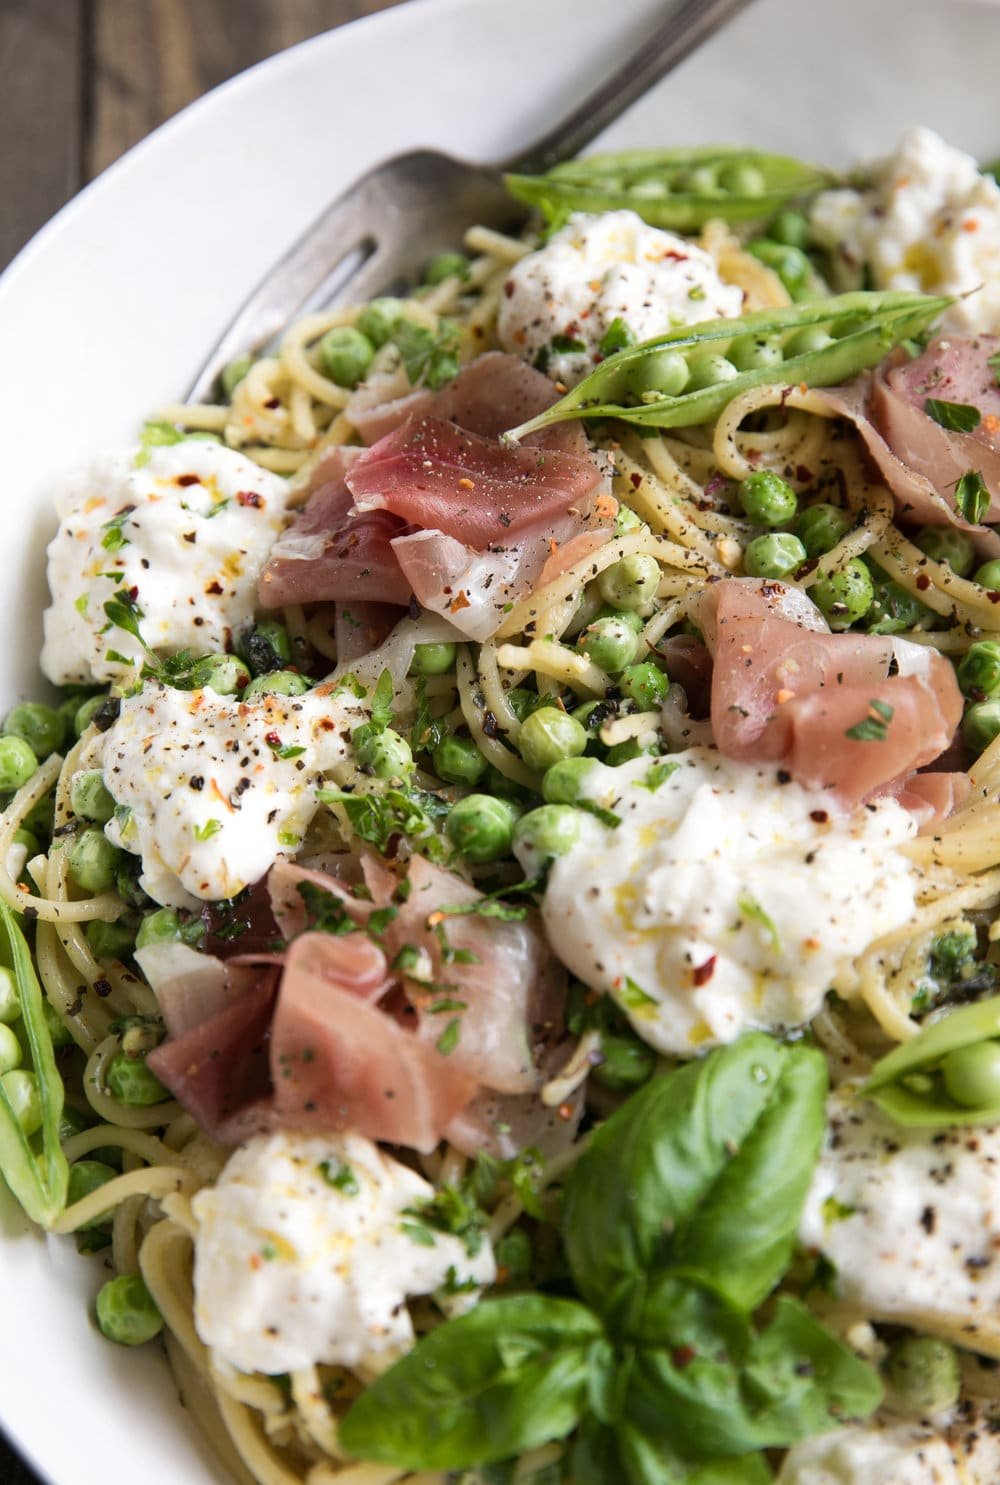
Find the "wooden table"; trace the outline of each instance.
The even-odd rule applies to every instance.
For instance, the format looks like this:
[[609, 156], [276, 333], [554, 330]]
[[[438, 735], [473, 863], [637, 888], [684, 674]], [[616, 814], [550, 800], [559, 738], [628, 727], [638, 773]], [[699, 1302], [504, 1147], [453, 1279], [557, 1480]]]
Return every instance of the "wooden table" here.
[[[195, 98], [258, 61], [312, 35], [401, 2], [397, 0], [0, 0], [0, 202], [0, 270], [59, 207], [122, 153]], [[0, 1482], [4, 1485], [42, 1485], [35, 1476], [0, 1439]], [[79, 1441], [85, 1458], [86, 1440]]]

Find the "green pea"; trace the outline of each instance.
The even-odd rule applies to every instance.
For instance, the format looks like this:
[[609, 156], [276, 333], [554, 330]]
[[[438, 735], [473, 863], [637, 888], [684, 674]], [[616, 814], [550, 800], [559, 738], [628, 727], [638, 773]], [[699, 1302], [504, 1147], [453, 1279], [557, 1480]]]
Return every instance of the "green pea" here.
[[727, 357], [717, 353], [703, 353], [691, 358], [688, 369], [689, 375], [687, 390], [692, 392], [716, 386], [734, 379], [739, 375], [737, 368]]
[[[949, 526], [924, 527], [915, 537], [915, 545], [935, 562], [948, 564], [958, 577], [966, 577], [972, 572], [976, 559], [975, 547], [971, 538], [964, 532]], [[1000, 576], [1000, 564], [997, 564], [997, 575]]]
[[993, 641], [983, 641], [972, 644], [957, 666], [957, 678], [964, 694], [976, 700], [991, 698], [1000, 690], [1000, 643]]
[[618, 609], [605, 605], [595, 614], [595, 620], [610, 618], [625, 623], [637, 635], [641, 633], [645, 625], [645, 621], [641, 614], [627, 609]]
[[73, 812], [78, 818], [100, 825], [106, 824], [114, 815], [115, 802], [104, 782], [103, 774], [100, 769], [79, 771], [74, 775], [71, 784], [70, 799]]
[[689, 368], [686, 358], [679, 351], [665, 350], [648, 356], [630, 373], [630, 387], [638, 395], [653, 393], [663, 397], [677, 397], [688, 388]]
[[793, 299], [803, 292], [812, 275], [812, 269], [808, 257], [800, 248], [766, 239], [760, 239], [747, 245], [747, 251], [774, 271]]
[[408, 742], [393, 728], [375, 729], [365, 723], [352, 734], [352, 743], [359, 765], [379, 779], [403, 779], [413, 771], [414, 763], [411, 749]]
[[642, 710], [652, 710], [661, 706], [666, 697], [670, 684], [668, 675], [652, 661], [643, 661], [628, 666], [621, 674], [618, 680], [618, 687], [624, 696], [638, 704]]
[[107, 1086], [112, 1095], [120, 1102], [127, 1105], [142, 1106], [155, 1105], [169, 1098], [169, 1092], [155, 1075], [149, 1070], [143, 1057], [139, 1056], [132, 1057], [122, 1051], [111, 1060], [107, 1073]]
[[959, 1399], [961, 1383], [957, 1352], [949, 1342], [936, 1337], [911, 1335], [893, 1344], [886, 1366], [886, 1371], [898, 1405], [911, 1415], [923, 1417], [952, 1408]]
[[29, 781], [37, 770], [38, 760], [28, 743], [20, 736], [0, 736], [0, 792], [16, 791]]
[[131, 1346], [141, 1345], [155, 1338], [163, 1328], [163, 1319], [142, 1277], [138, 1273], [118, 1276], [106, 1282], [97, 1295], [96, 1312], [98, 1326], [104, 1336], [115, 1343]]
[[[115, 1178], [118, 1173], [114, 1168], [100, 1160], [90, 1159], [81, 1159], [70, 1165], [67, 1198], [67, 1206], [82, 1200]], [[105, 1224], [110, 1214], [106, 1212], [98, 1215], [76, 1229], [83, 1231], [99, 1228]]]
[[15, 978], [12, 972], [5, 967], [0, 966], [0, 1024], [9, 1025], [21, 1017], [21, 1003]]
[[512, 848], [528, 876], [533, 876], [546, 864], [556, 857], [566, 854], [579, 840], [583, 818], [582, 813], [569, 804], [546, 804], [524, 814], [515, 826], [512, 842]]
[[80, 704], [74, 716], [73, 725], [73, 731], [78, 739], [93, 722], [97, 714], [108, 699], [105, 693], [88, 698]]
[[58, 1132], [60, 1143], [64, 1144], [68, 1140], [91, 1126], [93, 1121], [72, 1105], [66, 1104], [60, 1116]]
[[1000, 698], [976, 703], [967, 708], [962, 723], [962, 731], [964, 739], [970, 750], [977, 756], [986, 749], [1000, 733]]
[[640, 612], [652, 604], [659, 586], [660, 570], [657, 560], [649, 554], [638, 554], [622, 558], [599, 575], [598, 589], [605, 602], [619, 609]]
[[788, 338], [784, 345], [784, 354], [790, 358], [821, 352], [834, 342], [834, 337], [822, 326], [808, 326], [796, 332]]
[[746, 197], [754, 197], [763, 194], [767, 187], [766, 179], [759, 168], [748, 162], [740, 162], [724, 167], [718, 177], [719, 184], [724, 191], [735, 196]]
[[874, 584], [868, 567], [859, 559], [852, 559], [843, 567], [815, 584], [810, 591], [810, 595], [834, 631], [844, 630], [868, 613], [874, 598]]
[[872, 604], [866, 617], [866, 627], [870, 633], [891, 635], [920, 627], [924, 628], [931, 627], [938, 617], [907, 590], [893, 580], [875, 564], [869, 563], [874, 583], [874, 595]]
[[37, 1132], [42, 1122], [42, 1110], [36, 1074], [26, 1069], [15, 1068], [0, 1075], [0, 1084], [24, 1135], [29, 1138]]
[[981, 586], [991, 591], [1000, 591], [1000, 560], [995, 559], [982, 564], [975, 572], [974, 581]]
[[577, 645], [596, 665], [612, 674], [616, 674], [634, 660], [638, 645], [637, 636], [632, 626], [617, 618], [608, 617], [596, 619], [583, 630], [577, 639]]
[[131, 955], [135, 946], [135, 927], [125, 917], [114, 922], [93, 921], [86, 925], [85, 934], [92, 953], [97, 960], [121, 960]]
[[243, 354], [230, 362], [225, 366], [220, 374], [220, 382], [222, 390], [226, 397], [231, 398], [237, 386], [243, 381], [253, 365], [253, 358], [248, 354]]
[[235, 695], [242, 691], [251, 680], [249, 668], [236, 655], [219, 653], [201, 657], [191, 668], [191, 680], [195, 689], [210, 689], [222, 696]]
[[14, 1031], [7, 1024], [0, 1024], [0, 1075], [20, 1066], [23, 1056], [20, 1043]]
[[358, 329], [350, 326], [340, 326], [330, 329], [320, 340], [318, 350], [320, 365], [327, 377], [340, 386], [353, 389], [365, 376], [374, 357], [375, 348], [371, 340]]
[[21, 827], [16, 830], [12, 838], [13, 843], [24, 847], [27, 853], [26, 859], [30, 861], [40, 850], [40, 844], [34, 833]]
[[358, 329], [374, 347], [378, 348], [390, 340], [403, 314], [404, 305], [398, 298], [382, 297], [371, 301], [360, 314], [357, 323]]
[[518, 739], [518, 748], [526, 764], [533, 769], [544, 770], [561, 759], [580, 755], [586, 750], [587, 734], [583, 726], [569, 714], [552, 706], [543, 706], [531, 714], [523, 724]]
[[941, 1064], [941, 1073], [946, 1091], [955, 1103], [967, 1108], [993, 1108], [1000, 1105], [1000, 1041], [986, 1040], [959, 1048], [949, 1053]]
[[768, 236], [771, 240], [804, 250], [808, 247], [811, 239], [811, 230], [808, 218], [803, 212], [788, 208], [777, 213], [768, 226]]
[[602, 1062], [595, 1068], [593, 1075], [596, 1081], [605, 1087], [617, 1091], [624, 1091], [646, 1083], [656, 1067], [656, 1055], [651, 1048], [636, 1038], [604, 1034], [601, 1041]]
[[479, 864], [492, 862], [510, 854], [514, 827], [519, 812], [510, 801], [483, 794], [473, 793], [458, 801], [452, 808], [445, 821], [445, 831], [453, 846], [472, 863]]
[[790, 533], [780, 532], [771, 532], [755, 538], [747, 544], [744, 554], [744, 570], [750, 576], [762, 578], [782, 578], [795, 571], [807, 558], [806, 548], [798, 537]]
[[455, 276], [465, 282], [469, 277], [470, 266], [468, 257], [460, 252], [444, 252], [434, 257], [426, 266], [423, 273], [423, 283], [429, 286], [436, 286]]
[[286, 670], [278, 670], [256, 677], [245, 687], [244, 699], [265, 695], [275, 695], [294, 696], [303, 694], [310, 689], [310, 682], [297, 672]]
[[18, 737], [27, 742], [37, 759], [43, 760], [64, 746], [66, 735], [66, 727], [64, 719], [56, 709], [39, 703], [23, 703], [14, 707], [7, 716], [3, 725], [3, 735]]
[[781, 346], [776, 341], [748, 335], [739, 337], [732, 342], [729, 348], [728, 358], [738, 371], [742, 372], [764, 368], [777, 368], [783, 364], [784, 356]]
[[69, 871], [75, 882], [82, 891], [93, 894], [108, 891], [113, 885], [121, 854], [99, 829], [94, 828], [85, 830], [78, 835], [71, 846], [68, 858]]
[[791, 521], [796, 517], [798, 506], [797, 494], [787, 480], [771, 470], [758, 470], [743, 479], [738, 488], [738, 497], [743, 510], [750, 520], [759, 525], [778, 527]]
[[242, 638], [239, 646], [241, 655], [253, 676], [258, 677], [284, 668], [293, 658], [291, 638], [285, 625], [275, 620], [264, 620], [252, 627]]
[[447, 673], [454, 669], [457, 651], [455, 643], [417, 644], [410, 666], [410, 674], [428, 677]]
[[487, 761], [471, 738], [450, 736], [444, 738], [435, 748], [432, 755], [434, 769], [438, 776], [447, 782], [463, 785], [473, 785], [481, 780], [488, 768]]
[[143, 918], [135, 937], [135, 949], [141, 949], [152, 944], [181, 941], [181, 927], [177, 912], [172, 908], [165, 907], [146, 914]]
[[574, 757], [560, 760], [547, 769], [542, 780], [542, 795], [548, 804], [574, 804], [582, 797], [584, 782], [595, 766], [595, 762], [592, 758], [582, 757]]
[[850, 517], [838, 507], [827, 503], [819, 503], [801, 511], [796, 524], [796, 532], [808, 557], [816, 558], [832, 550], [850, 530], [852, 525]]
[[635, 343], [636, 337], [631, 329], [624, 319], [617, 317], [611, 321], [598, 343], [599, 354], [603, 357], [609, 356]]

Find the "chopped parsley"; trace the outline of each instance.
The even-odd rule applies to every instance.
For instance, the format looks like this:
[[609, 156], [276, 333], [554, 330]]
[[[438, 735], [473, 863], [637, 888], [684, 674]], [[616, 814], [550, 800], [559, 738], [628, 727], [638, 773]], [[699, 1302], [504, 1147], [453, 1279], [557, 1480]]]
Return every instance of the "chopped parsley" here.
[[780, 939], [777, 928], [773, 920], [753, 897], [745, 895], [738, 898], [738, 906], [742, 915], [746, 918], [753, 920], [761, 926], [770, 940], [773, 948], [777, 953], [780, 949]]
[[194, 833], [196, 840], [203, 842], [210, 839], [222, 830], [222, 822], [216, 818], [211, 818], [202, 825], [194, 827]]
[[973, 405], [930, 398], [924, 400], [924, 409], [928, 416], [946, 430], [967, 433], [976, 429], [982, 423], [982, 415], [979, 409]]
[[646, 789], [651, 793], [656, 792], [662, 784], [680, 769], [680, 764], [674, 761], [663, 763], [657, 763], [650, 766], [643, 779], [635, 781], [636, 786]]
[[990, 504], [990, 494], [982, 474], [977, 471], [970, 471], [960, 477], [955, 486], [956, 507], [963, 517], [972, 524], [980, 524], [987, 512]]
[[435, 1044], [437, 1051], [443, 1056], [448, 1056], [455, 1051], [460, 1041], [461, 1029], [461, 1019], [456, 1016], [450, 1020]]
[[360, 1186], [351, 1165], [341, 1162], [335, 1162], [331, 1160], [324, 1160], [319, 1164], [318, 1169], [326, 1184], [348, 1196], [357, 1196], [360, 1192]]
[[844, 732], [845, 737], [853, 741], [866, 742], [881, 742], [886, 739], [889, 725], [895, 712], [892, 706], [876, 698], [869, 701], [870, 715]]

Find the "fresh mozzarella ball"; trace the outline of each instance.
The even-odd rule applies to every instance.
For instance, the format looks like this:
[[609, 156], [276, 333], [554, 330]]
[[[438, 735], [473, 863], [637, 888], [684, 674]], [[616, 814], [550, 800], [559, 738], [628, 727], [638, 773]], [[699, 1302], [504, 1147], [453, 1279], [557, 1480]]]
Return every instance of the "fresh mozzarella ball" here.
[[192, 1204], [199, 1225], [195, 1245], [195, 1321], [200, 1338], [238, 1370], [280, 1374], [318, 1363], [337, 1364], [370, 1372], [383, 1370], [414, 1344], [414, 1334], [406, 1297], [441, 1292], [441, 1303], [453, 1314], [476, 1303], [472, 1288], [492, 1284], [497, 1272], [489, 1238], [483, 1234], [478, 1245], [435, 1230], [420, 1221], [419, 1206], [435, 1195], [426, 1181], [357, 1134], [317, 1136], [288, 1132], [253, 1138], [231, 1157], [216, 1185], [199, 1191]]
[[1000, 1439], [985, 1420], [964, 1413], [954, 1426], [940, 1430], [909, 1424], [874, 1423], [844, 1427], [797, 1444], [786, 1455], [776, 1485], [994, 1485], [1000, 1477]]
[[663, 1053], [687, 1055], [735, 1038], [749, 1027], [770, 1028], [803, 1024], [817, 1013], [830, 986], [844, 981], [850, 962], [878, 937], [908, 921], [914, 910], [916, 880], [912, 867], [895, 847], [915, 833], [912, 818], [892, 799], [844, 816], [773, 768], [728, 760], [710, 749], [695, 748], [658, 760], [639, 758], [613, 769], [596, 764], [583, 779], [584, 797], [620, 817], [617, 827], [582, 818], [580, 840], [550, 868], [543, 908], [548, 938], [558, 956], [584, 983], [615, 996], [640, 1036]]
[[906, 133], [894, 155], [872, 165], [873, 187], [862, 192], [850, 189], [820, 193], [811, 211], [813, 235], [821, 244], [845, 256], [854, 265], [868, 264], [877, 288], [970, 296], [948, 309], [943, 323], [952, 330], [992, 333], [1000, 332], [1000, 188], [992, 177], [980, 173], [975, 158], [953, 147], [928, 128], [917, 127]]
[[136, 607], [143, 644], [161, 653], [189, 649], [196, 654], [225, 649], [236, 632], [252, 620], [258, 579], [271, 546], [286, 521], [287, 483], [231, 449], [201, 439], [153, 448], [146, 463], [138, 468], [132, 455], [106, 456], [69, 479], [56, 498], [60, 526], [48, 549], [48, 579], [53, 601], [44, 616], [43, 672], [56, 684], [129, 680], [145, 658], [144, 645], [129, 631], [109, 622], [104, 605], [123, 591]]
[[118, 718], [104, 736], [103, 757], [104, 780], [119, 809], [104, 830], [111, 842], [143, 857], [142, 887], [159, 903], [188, 907], [200, 900], [226, 900], [262, 877], [279, 856], [295, 854], [317, 807], [316, 793], [324, 774], [347, 756], [350, 730], [367, 716], [350, 692], [308, 692], [298, 696], [259, 695], [245, 701], [206, 690], [184, 691], [155, 683], [122, 700]]
[[[639, 342], [681, 325], [741, 314], [742, 290], [721, 280], [713, 257], [690, 241], [648, 225], [633, 211], [623, 210], [597, 215], [577, 214], [540, 249], [523, 257], [510, 271], [499, 305], [497, 331], [504, 348], [533, 362], [543, 351], [549, 375], [569, 386], [581, 380], [602, 358], [598, 345], [613, 320], [622, 319]], [[582, 342], [582, 349], [558, 349], [568, 341]]]
[[800, 1224], [800, 1240], [811, 1249], [822, 1252], [835, 1267], [838, 1297], [843, 1304], [873, 1317], [912, 1323], [919, 1329], [947, 1334], [966, 1347], [1000, 1355], [1000, 1329], [996, 1317], [1000, 1299], [1000, 1127], [943, 1130], [909, 1129], [897, 1125], [870, 1103], [842, 1089], [829, 1100], [827, 1137]]

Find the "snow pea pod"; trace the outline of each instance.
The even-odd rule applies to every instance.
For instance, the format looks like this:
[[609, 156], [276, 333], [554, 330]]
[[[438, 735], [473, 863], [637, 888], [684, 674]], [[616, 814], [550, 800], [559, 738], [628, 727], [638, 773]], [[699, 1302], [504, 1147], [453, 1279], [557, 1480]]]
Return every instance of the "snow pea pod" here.
[[794, 200], [836, 183], [833, 172], [786, 156], [735, 147], [666, 150], [644, 149], [605, 154], [569, 161], [540, 176], [507, 175], [507, 188], [520, 200], [541, 210], [549, 221], [561, 220], [570, 212], [602, 212], [630, 208], [652, 225], [682, 231], [697, 230], [712, 218], [739, 223], [764, 219]]
[[976, 1053], [992, 1053], [1000, 1064], [1000, 997], [993, 997], [958, 1009], [923, 1029], [914, 1039], [901, 1045], [877, 1062], [870, 1078], [860, 1091], [902, 1126], [936, 1128], [1000, 1123], [1000, 1078], [984, 1079], [974, 1069]]
[[[830, 298], [684, 326], [625, 349], [608, 358], [552, 407], [504, 435], [510, 443], [551, 424], [582, 417], [615, 417], [634, 424], [663, 428], [701, 425], [718, 417], [731, 400], [753, 387], [766, 384], [825, 386], [840, 383], [881, 361], [891, 347], [927, 329], [953, 300], [904, 292], [859, 291]], [[726, 357], [735, 341], [751, 341], [775, 348], [782, 359], [740, 370]], [[656, 389], [658, 370], [669, 362], [669, 392]]]
[[59, 1126], [64, 1100], [63, 1084], [55, 1062], [52, 1039], [45, 1017], [43, 993], [33, 967], [30, 951], [12, 909], [0, 901], [0, 964], [13, 975], [20, 1003], [22, 1039], [30, 1056], [31, 1072], [36, 1082], [41, 1114], [41, 1153], [37, 1153], [3, 1081], [0, 1079], [0, 1171], [28, 1217], [43, 1227], [49, 1227], [65, 1206], [68, 1181], [68, 1166], [60, 1147]]

